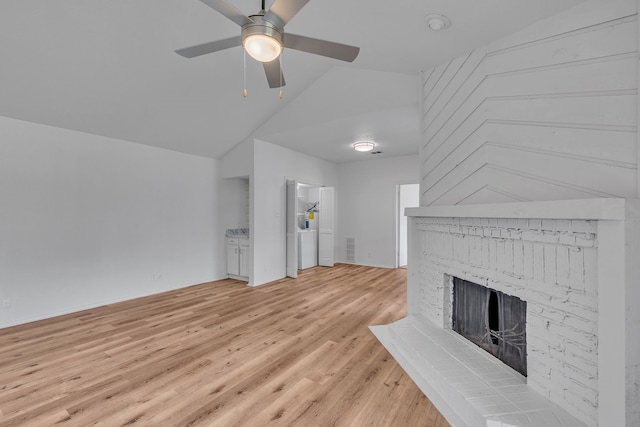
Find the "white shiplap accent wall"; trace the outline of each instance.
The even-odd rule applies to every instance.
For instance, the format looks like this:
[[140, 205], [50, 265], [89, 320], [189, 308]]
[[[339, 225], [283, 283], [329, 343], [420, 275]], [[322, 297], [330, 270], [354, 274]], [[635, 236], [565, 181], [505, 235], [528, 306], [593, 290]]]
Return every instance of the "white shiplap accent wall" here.
[[614, 197], [638, 198], [637, 101], [638, 76], [637, 57], [638, 47], [637, 0], [615, 0], [603, 2], [588, 2], [565, 13], [541, 22], [526, 30], [423, 73], [422, 143], [420, 152], [421, 170], [421, 206]]

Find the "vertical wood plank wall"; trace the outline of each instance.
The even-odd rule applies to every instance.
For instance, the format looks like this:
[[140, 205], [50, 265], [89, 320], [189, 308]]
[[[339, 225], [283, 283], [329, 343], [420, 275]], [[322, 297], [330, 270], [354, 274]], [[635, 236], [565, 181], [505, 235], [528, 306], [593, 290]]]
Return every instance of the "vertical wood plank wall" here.
[[587, 2], [571, 10], [541, 22], [519, 33], [424, 72], [422, 89], [421, 206], [608, 197], [638, 198], [637, 96], [638, 90], [638, 47], [637, 0], [616, 0], [604, 2]]

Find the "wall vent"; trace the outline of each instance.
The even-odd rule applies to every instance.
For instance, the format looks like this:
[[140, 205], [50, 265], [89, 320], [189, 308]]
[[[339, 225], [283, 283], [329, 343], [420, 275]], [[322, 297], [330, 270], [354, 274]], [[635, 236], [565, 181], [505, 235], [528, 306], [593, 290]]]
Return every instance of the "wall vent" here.
[[356, 241], [355, 237], [347, 237], [346, 240], [346, 262], [351, 263], [355, 263], [356, 261]]

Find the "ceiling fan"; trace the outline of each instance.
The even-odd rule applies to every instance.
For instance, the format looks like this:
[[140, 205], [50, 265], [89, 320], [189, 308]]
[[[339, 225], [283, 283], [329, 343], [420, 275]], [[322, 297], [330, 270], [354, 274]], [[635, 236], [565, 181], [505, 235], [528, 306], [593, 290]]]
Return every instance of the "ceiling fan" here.
[[223, 0], [200, 0], [205, 4], [241, 26], [241, 35], [180, 49], [174, 51], [185, 58], [191, 58], [238, 46], [242, 46], [249, 55], [258, 61], [262, 62], [268, 82], [270, 88], [277, 88], [285, 85], [280, 62], [280, 55], [284, 47], [349, 62], [355, 60], [360, 48], [284, 32], [284, 27], [310, 0], [275, 0], [269, 10], [265, 12], [265, 1], [262, 0], [262, 8], [257, 14], [246, 16], [236, 8]]

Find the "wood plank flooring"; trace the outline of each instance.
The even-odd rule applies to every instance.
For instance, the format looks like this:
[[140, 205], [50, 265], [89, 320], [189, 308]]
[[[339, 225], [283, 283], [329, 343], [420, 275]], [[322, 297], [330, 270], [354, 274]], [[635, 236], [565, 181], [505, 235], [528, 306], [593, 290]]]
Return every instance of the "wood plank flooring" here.
[[208, 283], [11, 328], [0, 329], [0, 426], [277, 426], [448, 426], [448, 424], [368, 329], [369, 325], [386, 324], [405, 316], [406, 271], [339, 264], [333, 268], [318, 267], [302, 271], [298, 279], [285, 279], [253, 289], [232, 279]]

